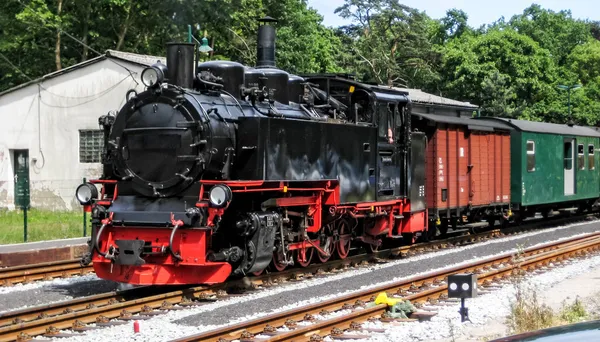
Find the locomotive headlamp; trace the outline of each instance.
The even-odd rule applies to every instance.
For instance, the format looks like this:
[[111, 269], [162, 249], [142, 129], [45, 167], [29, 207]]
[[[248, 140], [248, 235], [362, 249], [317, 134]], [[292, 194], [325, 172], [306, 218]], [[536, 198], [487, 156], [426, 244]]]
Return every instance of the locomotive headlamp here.
[[87, 205], [91, 203], [94, 198], [95, 200], [98, 196], [98, 192], [97, 187], [90, 183], [82, 183], [76, 190], [76, 197], [80, 203], [80, 204], [85, 205]]
[[223, 184], [219, 184], [214, 186], [213, 186], [209, 192], [209, 200], [212, 206], [220, 208], [226, 206], [229, 201], [231, 201], [232, 195], [232, 191], [227, 185]]
[[164, 81], [164, 78], [167, 71], [167, 67], [159, 61], [152, 66], [145, 68], [142, 72], [141, 77], [142, 83], [148, 87], [151, 87], [161, 83]]
[[141, 75], [141, 79], [143, 84], [148, 87], [151, 87], [158, 83], [159, 75], [159, 71], [153, 67], [149, 67], [144, 69]]

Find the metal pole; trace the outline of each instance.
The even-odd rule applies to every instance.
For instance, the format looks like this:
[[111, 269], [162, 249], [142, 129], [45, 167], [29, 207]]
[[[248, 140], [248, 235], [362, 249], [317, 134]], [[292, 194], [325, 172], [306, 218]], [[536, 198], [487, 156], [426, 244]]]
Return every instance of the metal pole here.
[[[84, 205], [83, 210], [83, 237], [86, 237], [87, 233], [87, 218], [86, 209]], [[83, 183], [86, 183], [86, 179], [84, 176], [83, 181]]]
[[571, 87], [569, 87], [568, 90], [568, 112], [570, 121], [572, 119], [571, 116], [570, 97], [571, 91]]
[[461, 306], [460, 310], [461, 318], [461, 322], [466, 322], [464, 321], [468, 320], [468, 308], [465, 307], [465, 299], [463, 296], [461, 299]]
[[27, 218], [27, 206], [23, 206], [24, 222], [24, 242], [27, 242], [28, 240], [28, 235]]

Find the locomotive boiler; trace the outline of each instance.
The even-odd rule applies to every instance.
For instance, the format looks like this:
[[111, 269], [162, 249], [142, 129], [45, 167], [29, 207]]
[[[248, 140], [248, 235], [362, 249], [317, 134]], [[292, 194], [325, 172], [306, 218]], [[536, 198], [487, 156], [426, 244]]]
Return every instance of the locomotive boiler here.
[[346, 258], [355, 246], [375, 251], [386, 241], [414, 242], [426, 229], [424, 162], [425, 135], [411, 130], [411, 104], [407, 93], [358, 82], [344, 75], [292, 75], [275, 67], [275, 20], [267, 17], [260, 20], [257, 41], [257, 64], [252, 67], [229, 61], [196, 62], [194, 44], [172, 43], [167, 45], [166, 64], [157, 63], [142, 72], [143, 92], [129, 91], [126, 95], [127, 102], [117, 113], [101, 116], [99, 122], [104, 131], [103, 176], [81, 185], [76, 190], [77, 199], [92, 213], [92, 234], [89, 252], [82, 260], [83, 265], [92, 263], [98, 277], [125, 283], [144, 285], [207, 284], [224, 282], [228, 277], [262, 273], [265, 269], [280, 271], [292, 265], [304, 266], [333, 257]]

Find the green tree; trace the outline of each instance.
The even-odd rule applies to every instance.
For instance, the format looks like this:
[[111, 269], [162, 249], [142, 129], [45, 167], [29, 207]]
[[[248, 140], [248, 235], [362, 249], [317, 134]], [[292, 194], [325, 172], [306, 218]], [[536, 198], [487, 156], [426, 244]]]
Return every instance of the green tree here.
[[520, 33], [528, 36], [537, 42], [543, 48], [548, 49], [558, 65], [562, 65], [569, 54], [577, 45], [584, 44], [591, 36], [591, 30], [589, 24], [583, 21], [573, 19], [570, 11], [564, 11], [556, 12], [542, 8], [539, 4], [534, 4], [524, 10], [522, 14], [513, 17], [508, 24]]
[[539, 111], [533, 105], [544, 100], [553, 93], [552, 88], [557, 76], [556, 68], [549, 52], [541, 47], [532, 39], [511, 29], [493, 29], [482, 35], [475, 35], [469, 34], [449, 42], [443, 49], [444, 55], [442, 65], [442, 73], [446, 91], [448, 96], [471, 101], [485, 107], [495, 107], [489, 96], [483, 93], [482, 87], [494, 88], [503, 87], [509, 87], [506, 94], [501, 96], [506, 103], [508, 110], [519, 108], [524, 104], [528, 106], [523, 109], [522, 115], [532, 118], [543, 115], [543, 111]]
[[600, 75], [600, 41], [591, 38], [588, 42], [577, 46], [573, 49], [567, 58], [567, 65], [571, 72], [575, 74], [577, 79], [585, 85], [596, 80]]
[[350, 68], [356, 71], [363, 79], [381, 84], [409, 87], [421, 87], [434, 82], [438, 78], [432, 62], [435, 58], [428, 30], [429, 18], [422, 12], [404, 5], [400, 4], [398, 0], [346, 0], [344, 5], [336, 9], [336, 13], [345, 18], [353, 19], [353, 24], [344, 28], [345, 33], [350, 36], [353, 43], [349, 45], [350, 51], [356, 58]]
[[308, 7], [306, 0], [215, 0], [193, 1], [167, 0], [105, 0], [83, 1], [57, 0], [6, 0], [0, 13], [0, 53], [6, 58], [0, 58], [0, 91], [51, 72], [97, 56], [109, 49], [152, 55], [164, 55], [166, 43], [174, 41], [187, 41], [188, 24], [194, 26], [194, 35], [199, 39], [206, 30], [211, 46], [215, 49], [211, 57], [235, 60], [251, 65], [255, 63], [257, 19], [267, 14], [279, 20], [277, 48], [278, 66], [293, 72], [333, 72], [339, 70], [339, 56], [342, 50], [341, 41], [333, 30], [322, 25], [322, 17]]
[[519, 100], [513, 86], [510, 85], [509, 81], [509, 77], [498, 72], [494, 72], [493, 74], [485, 76], [481, 84], [481, 111], [483, 116], [504, 117], [510, 117], [517, 118], [522, 113], [524, 106]]
[[447, 11], [445, 17], [437, 21], [435, 21], [437, 24], [433, 33], [433, 38], [435, 43], [441, 45], [454, 38], [460, 38], [463, 34], [472, 32], [473, 30], [468, 25], [468, 15], [464, 11], [454, 8]]

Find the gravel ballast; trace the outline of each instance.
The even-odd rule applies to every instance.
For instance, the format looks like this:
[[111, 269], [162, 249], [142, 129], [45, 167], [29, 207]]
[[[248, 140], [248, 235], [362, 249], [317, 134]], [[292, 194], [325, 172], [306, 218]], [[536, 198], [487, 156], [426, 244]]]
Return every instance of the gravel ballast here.
[[[405, 277], [422, 272], [447, 266], [465, 261], [469, 261], [511, 250], [522, 248], [579, 234], [593, 232], [599, 229], [598, 223], [587, 224], [573, 225], [568, 229], [553, 229], [542, 232], [528, 233], [526, 237], [516, 236], [444, 251], [432, 253], [366, 269], [355, 271], [350, 271], [339, 275], [340, 280], [327, 282], [327, 286], [312, 286], [300, 284], [302, 288], [294, 289], [294, 293], [284, 292], [269, 297], [268, 301], [259, 300], [232, 307], [220, 307], [208, 313], [187, 317], [174, 323], [196, 326], [222, 324], [238, 317], [251, 316], [259, 307], [261, 311], [269, 311], [308, 298], [352, 290], [365, 286], [387, 282], [398, 277]], [[320, 278], [314, 281], [319, 282]]]
[[[395, 326], [386, 326], [386, 332], [379, 334], [369, 334], [373, 336], [369, 341], [375, 342], [392, 341], [427, 341], [445, 339], [469, 338], [468, 329], [474, 327], [481, 327], [492, 322], [504, 322], [510, 311], [510, 302], [515, 299], [517, 284], [509, 284], [501, 288], [479, 296], [473, 299], [466, 299], [466, 305], [469, 310], [469, 316], [470, 322], [461, 323], [458, 311], [460, 304], [439, 307], [437, 315], [427, 322], [411, 323], [405, 323]], [[596, 268], [600, 267], [600, 255], [573, 263], [539, 275], [529, 275], [519, 286], [527, 290], [539, 293], [565, 280]], [[381, 323], [366, 322], [363, 327], [368, 328], [383, 327]], [[505, 336], [511, 332], [502, 330], [501, 335]]]
[[[99, 338], [124, 339], [135, 341], [160, 341], [179, 337], [212, 329], [225, 324], [230, 324], [298, 306], [323, 300], [345, 293], [394, 281], [431, 270], [450, 267], [476, 259], [510, 251], [515, 252], [519, 249], [597, 231], [599, 227], [598, 221], [594, 221], [532, 232], [448, 250], [432, 253], [362, 269], [353, 270], [324, 278], [317, 278], [297, 283], [292, 283], [209, 304], [194, 308], [178, 311], [172, 311], [147, 320], [140, 321], [141, 332], [133, 335], [133, 329], [130, 324], [102, 329], [97, 332], [91, 331], [84, 335], [68, 339], [61, 339], [61, 341], [94, 341]], [[565, 276], [560, 274], [551, 279], [558, 281]], [[582, 270], [588, 264], [582, 264], [581, 268], [572, 271]], [[471, 315], [475, 315], [476, 309], [470, 309]], [[457, 307], [448, 311], [456, 314]], [[594, 258], [599, 263], [600, 258]]]
[[113, 291], [117, 288], [118, 283], [100, 279], [94, 274], [89, 274], [82, 276], [74, 276], [70, 278], [62, 278], [26, 284], [17, 284], [10, 287], [6, 287], [0, 288], [0, 313], [11, 310], [20, 309], [27, 307], [47, 304], [95, 294]]

